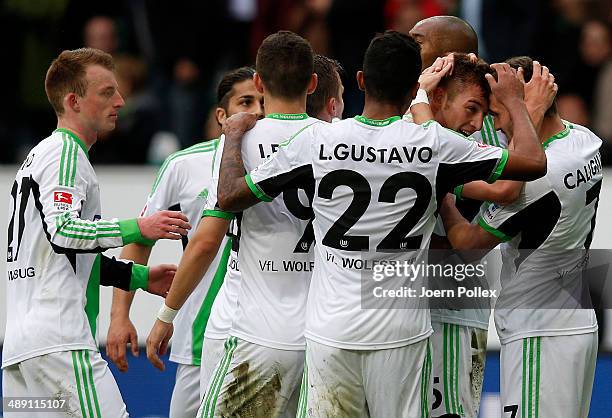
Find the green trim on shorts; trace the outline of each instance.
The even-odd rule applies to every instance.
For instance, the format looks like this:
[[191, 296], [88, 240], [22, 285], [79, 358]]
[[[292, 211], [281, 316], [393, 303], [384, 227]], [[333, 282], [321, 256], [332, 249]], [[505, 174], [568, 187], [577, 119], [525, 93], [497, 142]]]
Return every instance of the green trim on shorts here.
[[541, 337], [531, 337], [523, 339], [522, 389], [521, 418], [539, 418], [539, 395], [540, 389], [541, 361]]
[[430, 383], [432, 368], [432, 364], [431, 343], [429, 337], [426, 342], [427, 345], [426, 350], [426, 354], [423, 363], [421, 374], [421, 418], [430, 418], [430, 407], [428, 399], [428, 395], [430, 390]]
[[199, 418], [213, 418], [215, 414], [216, 405], [219, 393], [228, 370], [235, 351], [238, 344], [238, 338], [231, 336], [225, 341], [225, 354], [221, 361], [215, 370], [214, 375], [203, 401], [203, 406], [202, 413]]
[[443, 323], [443, 388], [444, 404], [446, 413], [451, 414], [463, 415], [464, 408], [460, 401], [459, 384], [460, 352], [460, 343], [459, 326], [454, 324]]
[[77, 351], [71, 351], [73, 367], [75, 375], [77, 389], [80, 405], [82, 417], [86, 418], [87, 416], [84, 403], [83, 396], [81, 388], [81, 384], [77, 364], [77, 358], [76, 360]]
[[77, 356], [81, 369], [83, 380], [83, 386], [85, 394], [85, 398], [87, 402], [87, 408], [89, 412], [89, 416], [93, 418], [94, 417], [92, 401], [90, 394], [89, 388], [89, 384], [87, 376], [83, 359], [82, 353], [83, 352], [79, 351]]
[[308, 399], [308, 369], [306, 359], [304, 362], [304, 367], [302, 380], [300, 388], [300, 394], [298, 402], [298, 406], [296, 418], [307, 418], [308, 406], [307, 397]]
[[76, 384], [81, 411], [83, 418], [102, 418], [101, 412], [93, 375], [93, 368], [89, 356], [89, 350], [73, 350], [71, 352], [73, 367], [75, 374]]
[[89, 355], [89, 351], [84, 351], [85, 362], [86, 362], [88, 367], [89, 373], [89, 378], [92, 390], [93, 398], [98, 418], [102, 418], [102, 416], [100, 412], [100, 408], [96, 389], [93, 377], [93, 369], [90, 360]]

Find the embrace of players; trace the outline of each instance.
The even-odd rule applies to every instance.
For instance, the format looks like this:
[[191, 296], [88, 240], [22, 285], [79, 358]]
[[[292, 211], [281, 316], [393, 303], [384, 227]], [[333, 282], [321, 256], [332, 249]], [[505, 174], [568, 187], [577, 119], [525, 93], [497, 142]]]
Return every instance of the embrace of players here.
[[[87, 156], [99, 133], [112, 130], [123, 101], [117, 89], [111, 57], [92, 49], [65, 51], [49, 67], [44, 89], [58, 117], [58, 129], [34, 147], [19, 170], [9, 200], [7, 330], [3, 355], [3, 397], [68, 395], [68, 409], [54, 416], [128, 417], [120, 392], [97, 347], [96, 331], [99, 285], [115, 286], [106, 353], [122, 372], [128, 369], [126, 345], [137, 355], [138, 338], [128, 313], [138, 287], [165, 298], [147, 341], [147, 357], [160, 371], [172, 337], [170, 360], [178, 364], [169, 417], [478, 417], [491, 305], [464, 309], [431, 307], [424, 298], [391, 298], [373, 302], [367, 298], [366, 265], [428, 262], [427, 249], [478, 250], [479, 258], [502, 243], [501, 292], [493, 315], [501, 344], [501, 397], [503, 418], [588, 417], [597, 353], [597, 323], [593, 309], [552, 303], [543, 310], [534, 302], [545, 289], [556, 288], [558, 267], [570, 271], [581, 262], [581, 250], [590, 248], [602, 179], [599, 138], [585, 128], [559, 118], [555, 103], [557, 86], [548, 68], [525, 56], [490, 65], [476, 57], [479, 42], [473, 29], [459, 18], [441, 16], [420, 21], [408, 35], [390, 30], [373, 38], [355, 79], [366, 97], [362, 115], [343, 120], [343, 70], [337, 61], [314, 54], [307, 40], [284, 30], [267, 37], [258, 50], [255, 68], [241, 68], [225, 74], [218, 87], [216, 116], [224, 135], [170, 155], [161, 167], [139, 219], [102, 221], [97, 180]], [[156, 239], [181, 239], [184, 251], [179, 266], [145, 267]], [[104, 249], [124, 246], [119, 261], [100, 254]], [[406, 285], [422, 286], [426, 277]]]

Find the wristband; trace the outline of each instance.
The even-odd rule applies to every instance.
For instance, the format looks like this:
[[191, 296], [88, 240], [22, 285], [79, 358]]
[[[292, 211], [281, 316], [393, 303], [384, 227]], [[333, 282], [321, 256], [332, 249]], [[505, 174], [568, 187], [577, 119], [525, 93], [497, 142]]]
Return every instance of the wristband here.
[[462, 184], [457, 186], [456, 186], [453, 191], [453, 193], [457, 198], [459, 200], [464, 200], [462, 194], [464, 185]]
[[415, 99], [411, 102], [410, 107], [414, 105], [423, 103], [424, 104], [429, 104], [428, 96], [426, 90], [422, 89], [419, 88], [416, 95]]
[[172, 323], [174, 319], [178, 313], [178, 310], [177, 310], [170, 308], [164, 303], [160, 309], [156, 318], [163, 322], [168, 323]]

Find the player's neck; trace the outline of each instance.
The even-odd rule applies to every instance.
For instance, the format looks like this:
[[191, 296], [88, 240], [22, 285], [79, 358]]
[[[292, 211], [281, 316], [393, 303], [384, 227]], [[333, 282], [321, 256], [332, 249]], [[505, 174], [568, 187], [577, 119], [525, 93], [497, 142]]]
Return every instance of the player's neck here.
[[90, 149], [92, 145], [96, 142], [97, 138], [97, 132], [94, 131], [83, 126], [77, 122], [71, 121], [61, 118], [58, 121], [57, 128], [67, 129], [73, 133], [86, 145], [87, 149]]
[[276, 114], [301, 114], [306, 112], [306, 96], [291, 100], [264, 95], [265, 111], [265, 115]]
[[394, 104], [386, 103], [370, 100], [366, 96], [366, 99], [362, 115], [366, 118], [374, 120], [382, 120], [387, 119], [394, 116], [399, 116], [403, 115], [406, 109], [402, 106]]
[[550, 138], [555, 135], [561, 132], [566, 128], [561, 118], [557, 114], [552, 116], [545, 116], [538, 134], [540, 141], [543, 143]]

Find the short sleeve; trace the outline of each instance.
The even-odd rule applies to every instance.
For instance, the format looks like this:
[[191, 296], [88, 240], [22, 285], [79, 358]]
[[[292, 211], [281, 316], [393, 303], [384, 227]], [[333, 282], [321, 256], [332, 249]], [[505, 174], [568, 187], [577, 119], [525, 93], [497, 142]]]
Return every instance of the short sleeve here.
[[426, 129], [434, 129], [439, 142], [439, 176], [452, 180], [452, 187], [476, 180], [484, 180], [491, 183], [498, 179], [503, 172], [508, 159], [508, 150], [490, 146], [473, 141], [460, 134], [445, 128], [434, 122]]
[[502, 241], [506, 242], [515, 237], [520, 231], [519, 229], [515, 227], [511, 221], [512, 218], [520, 212], [518, 206], [514, 204], [507, 206], [500, 206], [494, 203], [489, 204], [484, 204], [477, 219], [478, 224], [484, 229]]
[[287, 189], [305, 187], [313, 182], [313, 169], [312, 162], [314, 157], [313, 146], [316, 129], [322, 124], [314, 124], [299, 132], [284, 142], [280, 144], [278, 151], [244, 177], [247, 184], [255, 196], [261, 200], [267, 202], [271, 201], [283, 191]]

